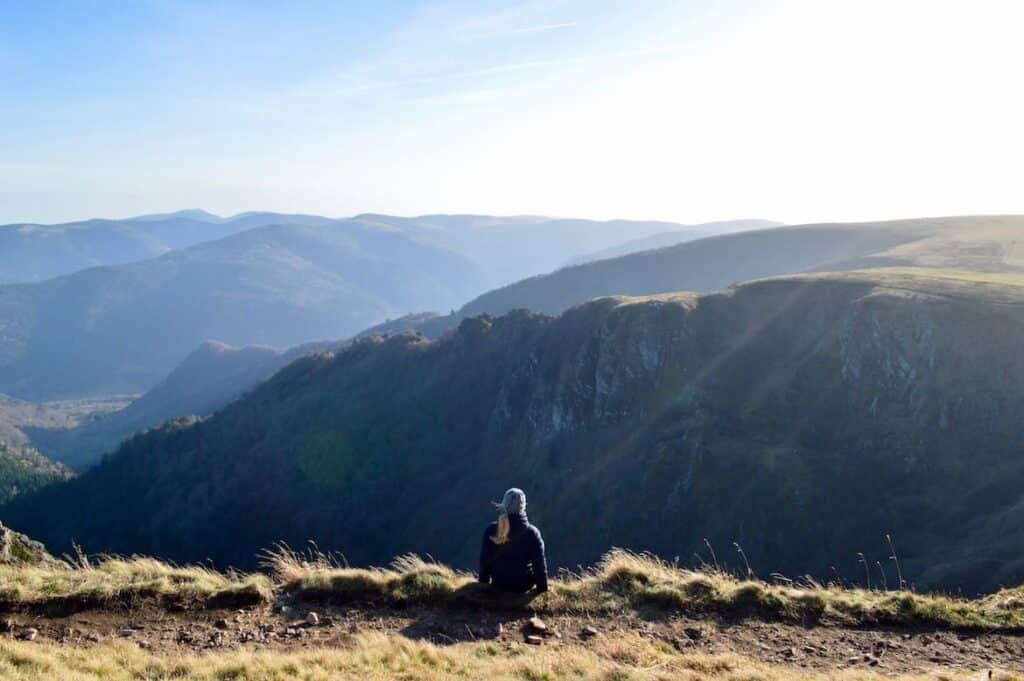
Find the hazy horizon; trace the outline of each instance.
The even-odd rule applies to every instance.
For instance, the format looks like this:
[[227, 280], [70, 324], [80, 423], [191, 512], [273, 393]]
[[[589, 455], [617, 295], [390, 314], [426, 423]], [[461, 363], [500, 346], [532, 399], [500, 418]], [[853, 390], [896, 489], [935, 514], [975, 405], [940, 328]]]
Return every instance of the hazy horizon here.
[[403, 215], [462, 213], [651, 219], [690, 223], [745, 217], [802, 223], [956, 215], [1024, 213], [1013, 160], [1024, 151], [1024, 95], [1013, 86], [1024, 49], [1015, 35], [1024, 7], [1012, 2], [815, 3], [804, 0], [711, 3], [657, 0], [635, 3], [565, 1], [481, 2], [304, 3], [299, 6], [161, 0], [90, 7], [75, 3], [4, 4], [0, 33], [0, 81], [6, 96], [0, 111], [0, 224], [118, 217], [199, 207], [223, 216], [257, 209], [344, 217], [369, 212]]

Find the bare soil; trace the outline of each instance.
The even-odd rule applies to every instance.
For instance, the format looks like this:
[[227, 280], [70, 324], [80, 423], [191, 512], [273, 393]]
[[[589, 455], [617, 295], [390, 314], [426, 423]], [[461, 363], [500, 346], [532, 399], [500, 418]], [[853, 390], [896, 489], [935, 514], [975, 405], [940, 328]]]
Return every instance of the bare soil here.
[[538, 632], [530, 623], [530, 613], [485, 611], [469, 609], [343, 607], [294, 603], [245, 608], [173, 612], [149, 605], [111, 610], [92, 610], [68, 614], [12, 614], [0, 619], [0, 636], [20, 637], [30, 628], [37, 631], [34, 641], [86, 647], [114, 638], [130, 639], [156, 655], [244, 648], [294, 651], [306, 648], [350, 646], [358, 633], [379, 632], [446, 645], [458, 642], [490, 640], [509, 647], [531, 645], [568, 647], [592, 645], [601, 638], [632, 632], [663, 641], [683, 652], [736, 653], [755, 660], [791, 667], [820, 670], [860, 668], [886, 673], [922, 672], [943, 669], [979, 672], [990, 670], [1024, 671], [1024, 634], [976, 632], [969, 633], [917, 628], [851, 628], [832, 624], [807, 626], [754, 620], [737, 621], [657, 616], [648, 618], [634, 612], [611, 616], [564, 616], [544, 618], [547, 632]]

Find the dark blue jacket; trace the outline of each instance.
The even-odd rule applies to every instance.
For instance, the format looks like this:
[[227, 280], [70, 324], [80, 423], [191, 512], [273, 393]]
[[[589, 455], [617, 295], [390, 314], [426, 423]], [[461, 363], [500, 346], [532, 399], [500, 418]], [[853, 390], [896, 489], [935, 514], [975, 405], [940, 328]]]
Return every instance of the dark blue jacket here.
[[484, 533], [480, 557], [479, 581], [486, 584], [491, 583], [502, 589], [513, 591], [524, 592], [535, 586], [541, 591], [547, 591], [547, 570], [544, 544], [540, 531], [528, 522], [527, 515], [523, 514], [509, 515], [510, 529], [508, 541], [503, 544], [497, 544], [492, 541], [497, 532], [497, 522], [491, 523]]

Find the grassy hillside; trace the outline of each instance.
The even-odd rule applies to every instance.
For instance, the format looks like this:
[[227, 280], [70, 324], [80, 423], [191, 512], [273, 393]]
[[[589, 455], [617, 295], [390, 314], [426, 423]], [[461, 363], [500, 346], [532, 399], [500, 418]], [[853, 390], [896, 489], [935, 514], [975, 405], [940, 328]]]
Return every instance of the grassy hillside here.
[[10, 503], [3, 515], [63, 551], [73, 538], [92, 551], [149, 552], [183, 561], [211, 557], [222, 564], [246, 565], [253, 549], [283, 538], [296, 546], [311, 538], [360, 562], [375, 562], [404, 551], [416, 551], [471, 566], [491, 499], [513, 483], [528, 488], [557, 566], [592, 562], [610, 545], [687, 558], [706, 554], [706, 538], [735, 566], [738, 557], [724, 550], [737, 541], [759, 574], [838, 574], [852, 582], [864, 574], [856, 552], [882, 564], [888, 580], [896, 580], [884, 534], [895, 535], [904, 576], [913, 583], [979, 590], [1022, 581], [1019, 487], [1024, 477], [1017, 424], [1024, 420], [1024, 357], [1015, 349], [1024, 329], [1023, 288], [958, 280], [865, 272], [756, 282], [720, 294], [601, 299], [553, 319], [526, 313], [464, 321], [456, 333], [434, 344], [415, 336], [367, 339], [344, 351], [302, 359], [201, 425], [176, 424], [130, 441], [98, 468], [62, 486]]
[[0, 441], [0, 505], [20, 495], [33, 492], [47, 485], [66, 480], [71, 477], [71, 473], [64, 467], [48, 459], [32, 449], [13, 446]]
[[555, 315], [583, 301], [610, 295], [647, 295], [676, 291], [710, 291], [752, 279], [804, 272], [837, 271], [885, 267], [916, 267], [991, 273], [1024, 271], [1015, 245], [1024, 240], [1024, 216], [978, 216], [851, 224], [803, 225], [719, 236], [568, 268], [507, 286], [480, 296], [460, 310], [459, 317], [502, 313], [519, 307]]
[[482, 287], [479, 270], [457, 254], [420, 244], [395, 232], [332, 225], [327, 227], [280, 226], [257, 229], [136, 264], [92, 269], [38, 284], [0, 287], [0, 392], [31, 399], [90, 394], [139, 392], [156, 384], [204, 340], [217, 339], [233, 345], [258, 344], [288, 346], [317, 339], [343, 337], [390, 316], [421, 308], [454, 305]]

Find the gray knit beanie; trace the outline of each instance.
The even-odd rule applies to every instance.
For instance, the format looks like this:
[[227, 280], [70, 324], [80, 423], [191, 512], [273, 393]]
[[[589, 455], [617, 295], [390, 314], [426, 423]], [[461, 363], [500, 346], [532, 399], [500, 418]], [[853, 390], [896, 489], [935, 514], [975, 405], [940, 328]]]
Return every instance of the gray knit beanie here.
[[503, 499], [499, 507], [500, 511], [511, 515], [523, 513], [526, 509], [526, 496], [524, 491], [518, 488], [512, 488], [505, 492]]

